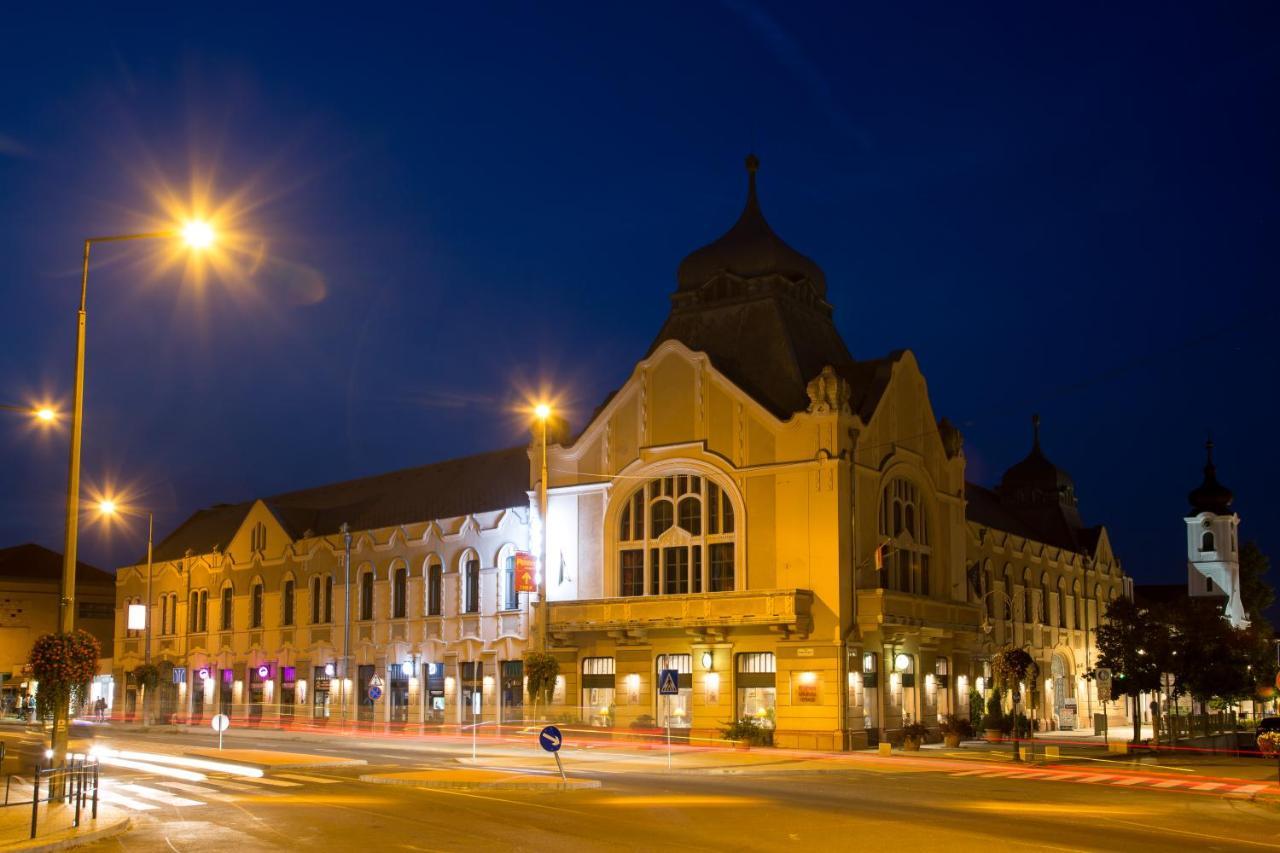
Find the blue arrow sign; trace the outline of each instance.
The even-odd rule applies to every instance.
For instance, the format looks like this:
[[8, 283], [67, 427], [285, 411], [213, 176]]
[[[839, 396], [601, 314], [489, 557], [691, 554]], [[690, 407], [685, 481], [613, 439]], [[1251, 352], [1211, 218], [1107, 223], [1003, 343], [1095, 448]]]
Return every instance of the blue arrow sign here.
[[679, 695], [679, 674], [677, 670], [673, 669], [664, 669], [659, 671], [659, 695], [668, 696], [674, 696]]
[[559, 751], [562, 745], [562, 735], [560, 731], [556, 726], [548, 725], [542, 729], [539, 735], [539, 743], [544, 750], [554, 753]]

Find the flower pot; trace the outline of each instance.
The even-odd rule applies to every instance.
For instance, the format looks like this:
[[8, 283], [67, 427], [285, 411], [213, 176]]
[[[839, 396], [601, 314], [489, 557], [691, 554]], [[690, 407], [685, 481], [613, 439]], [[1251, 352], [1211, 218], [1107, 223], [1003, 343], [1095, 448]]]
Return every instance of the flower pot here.
[[997, 743], [1002, 741], [1003, 737], [1001, 731], [997, 729], [987, 729], [985, 732], [985, 740], [989, 743]]
[[921, 740], [909, 738], [904, 738], [902, 745], [902, 749], [905, 751], [919, 751], [921, 744]]
[[947, 748], [955, 748], [959, 747], [961, 740], [961, 736], [958, 734], [948, 733], [944, 735], [944, 743]]

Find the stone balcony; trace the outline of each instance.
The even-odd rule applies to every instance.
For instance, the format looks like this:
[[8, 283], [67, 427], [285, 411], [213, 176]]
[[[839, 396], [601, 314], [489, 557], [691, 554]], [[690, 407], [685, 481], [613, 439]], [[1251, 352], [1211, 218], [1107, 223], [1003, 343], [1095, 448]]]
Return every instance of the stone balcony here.
[[787, 634], [807, 634], [812, 628], [811, 610], [814, 597], [812, 591], [797, 589], [777, 589], [677, 595], [621, 597], [550, 603], [550, 633], [565, 638], [581, 632], [607, 632], [619, 637], [641, 638], [646, 631], [669, 629], [696, 631], [722, 635], [732, 628], [761, 627]]
[[883, 589], [859, 590], [857, 594], [857, 621], [863, 631], [878, 630], [891, 634], [896, 630], [909, 631], [926, 636], [960, 632], [981, 634], [981, 614], [977, 606], [971, 603], [938, 599]]

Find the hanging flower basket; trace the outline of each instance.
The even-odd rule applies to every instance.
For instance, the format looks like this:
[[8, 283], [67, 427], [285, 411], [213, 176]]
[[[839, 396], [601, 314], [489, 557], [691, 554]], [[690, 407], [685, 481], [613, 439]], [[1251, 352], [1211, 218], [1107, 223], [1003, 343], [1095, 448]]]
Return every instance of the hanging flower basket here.
[[34, 643], [29, 659], [33, 677], [38, 681], [36, 715], [43, 720], [52, 719], [58, 709], [66, 710], [83, 704], [87, 698], [91, 681], [97, 673], [98, 662], [101, 652], [98, 640], [86, 631], [78, 630], [68, 634], [60, 633], [41, 635]]

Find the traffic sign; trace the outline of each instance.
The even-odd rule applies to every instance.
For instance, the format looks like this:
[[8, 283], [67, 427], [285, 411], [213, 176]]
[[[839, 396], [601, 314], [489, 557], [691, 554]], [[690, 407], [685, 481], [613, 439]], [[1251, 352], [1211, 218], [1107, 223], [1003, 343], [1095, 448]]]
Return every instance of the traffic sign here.
[[223, 714], [216, 714], [211, 720], [211, 726], [215, 732], [221, 733], [229, 728], [229, 719], [227, 715]]
[[539, 735], [539, 743], [543, 749], [549, 752], [555, 753], [559, 751], [562, 745], [562, 735], [560, 731], [556, 726], [548, 725], [542, 729]]
[[674, 696], [679, 695], [679, 674], [677, 670], [673, 669], [664, 669], [659, 671], [659, 695], [668, 696]]
[[383, 692], [381, 687], [375, 684], [370, 686], [368, 689], [368, 696], [371, 701], [376, 701], [381, 697]]
[[1012, 701], [1016, 706], [1021, 700], [1021, 692], [1016, 689], [1012, 693]]

